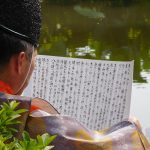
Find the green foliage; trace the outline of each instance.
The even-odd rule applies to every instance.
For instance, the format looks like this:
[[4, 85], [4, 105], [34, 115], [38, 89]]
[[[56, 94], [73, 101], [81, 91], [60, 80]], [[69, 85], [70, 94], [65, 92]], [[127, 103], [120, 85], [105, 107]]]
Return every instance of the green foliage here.
[[16, 142], [15, 149], [18, 150], [49, 150], [53, 148], [53, 146], [48, 146], [55, 138], [57, 136], [48, 136], [50, 135], [46, 133], [41, 136], [39, 135], [38, 134], [37, 139], [34, 139], [30, 138], [29, 134], [28, 133], [24, 131], [23, 136], [23, 140], [21, 141]]
[[[15, 139], [10, 143], [5, 144], [7, 143], [5, 142], [9, 139], [7, 138], [6, 138], [0, 135], [0, 150], [14, 150], [15, 148], [16, 143], [17, 144]], [[23, 149], [22, 148], [22, 150], [23, 150]]]
[[12, 128], [12, 125], [15, 125], [21, 123], [16, 119], [20, 117], [20, 114], [26, 112], [26, 110], [24, 109], [16, 110], [16, 109], [19, 104], [18, 102], [12, 101], [11, 102], [7, 104], [8, 103], [3, 103], [3, 104], [0, 108], [0, 135], [2, 135], [4, 137], [11, 138], [13, 133], [18, 131], [14, 128]]
[[46, 133], [40, 136], [39, 134], [36, 139], [32, 139], [26, 131], [23, 132], [22, 136], [22, 140], [19, 140], [15, 138], [13, 138], [12, 142], [8, 143], [8, 139], [9, 140], [13, 137], [13, 133], [17, 132], [17, 130], [11, 125], [15, 125], [20, 123], [22, 123], [18, 121], [18, 119], [21, 115], [21, 113], [23, 113], [27, 111], [28, 110], [22, 109], [16, 110], [17, 106], [18, 108], [19, 103], [15, 101], [14, 101], [7, 103], [3, 103], [3, 104], [0, 108], [0, 150], [49, 150], [53, 148], [53, 146], [50, 146], [50, 143], [54, 140], [56, 136], [50, 136], [50, 135]]

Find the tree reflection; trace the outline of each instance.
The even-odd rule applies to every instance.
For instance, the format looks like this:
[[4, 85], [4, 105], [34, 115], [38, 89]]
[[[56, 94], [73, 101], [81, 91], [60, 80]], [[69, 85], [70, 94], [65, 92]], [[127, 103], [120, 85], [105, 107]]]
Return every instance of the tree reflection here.
[[[121, 61], [134, 60], [134, 80], [137, 82], [147, 82], [141, 75], [141, 71], [150, 71], [150, 25], [150, 15], [149, 11], [150, 7], [150, 2], [143, 2], [135, 5], [133, 0], [131, 4], [134, 6], [127, 7], [124, 3], [126, 1], [120, 1], [119, 5], [126, 6], [124, 7], [115, 7], [112, 3], [108, 7], [108, 1], [104, 3], [95, 3], [81, 3], [81, 5], [70, 5], [54, 5], [50, 4], [50, 1], [43, 1], [42, 5], [43, 9], [43, 19], [42, 32], [40, 40], [40, 53], [45, 54], [58, 56], [75, 57], [102, 60], [100, 59], [111, 60], [119, 60]], [[99, 19], [101, 17], [104, 19]], [[114, 5], [117, 6], [117, 4]]]

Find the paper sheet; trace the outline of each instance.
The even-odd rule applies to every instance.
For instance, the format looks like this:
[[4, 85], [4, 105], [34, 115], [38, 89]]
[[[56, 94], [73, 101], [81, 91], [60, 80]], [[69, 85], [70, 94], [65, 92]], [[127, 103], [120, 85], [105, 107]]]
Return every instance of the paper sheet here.
[[106, 128], [111, 126], [121, 121], [129, 116], [131, 95], [132, 82], [133, 70], [133, 61], [126, 62], [110, 61], [90, 60], [84, 59], [70, 58], [50, 56], [39, 55], [37, 58], [36, 67], [31, 79], [31, 81], [24, 93], [25, 96], [39, 97], [48, 101], [57, 108], [60, 113], [74, 117], [84, 125], [89, 128], [98, 130]]

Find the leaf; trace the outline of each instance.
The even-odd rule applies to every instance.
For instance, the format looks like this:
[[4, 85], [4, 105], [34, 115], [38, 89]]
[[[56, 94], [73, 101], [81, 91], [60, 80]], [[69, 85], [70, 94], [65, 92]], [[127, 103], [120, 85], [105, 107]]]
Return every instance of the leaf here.
[[9, 128], [10, 130], [14, 132], [18, 132], [18, 130], [14, 128]]
[[13, 101], [12, 100], [9, 104], [10, 107], [13, 111], [19, 104], [19, 102]]
[[40, 144], [46, 147], [46, 146], [50, 145], [50, 143], [56, 138], [55, 134], [54, 136], [51, 136], [47, 133], [43, 134], [42, 136], [38, 135], [37, 138], [38, 144]]
[[19, 114], [29, 111], [25, 109], [24, 109], [20, 109], [15, 112], [18, 114]]
[[30, 137], [28, 133], [29, 132], [24, 131], [22, 135], [23, 136], [23, 140], [28, 141], [30, 141]]
[[42, 150], [50, 150], [55, 147], [53, 146], [47, 146]]

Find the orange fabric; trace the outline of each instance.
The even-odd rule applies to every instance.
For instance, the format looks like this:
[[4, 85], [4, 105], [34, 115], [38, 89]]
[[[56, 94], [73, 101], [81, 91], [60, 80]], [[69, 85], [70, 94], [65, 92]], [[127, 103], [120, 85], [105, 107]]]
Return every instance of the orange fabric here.
[[32, 105], [31, 104], [30, 112], [40, 109], [39, 107]]
[[[6, 83], [2, 81], [0, 81], [0, 92], [3, 92], [9, 94], [14, 94], [14, 92], [12, 88]], [[30, 112], [35, 111], [33, 110], [38, 110], [39, 108], [39, 107], [32, 105], [31, 104]]]
[[8, 93], [9, 94], [13, 94], [14, 92], [12, 88], [6, 83], [5, 83], [2, 81], [0, 81], [0, 92]]

